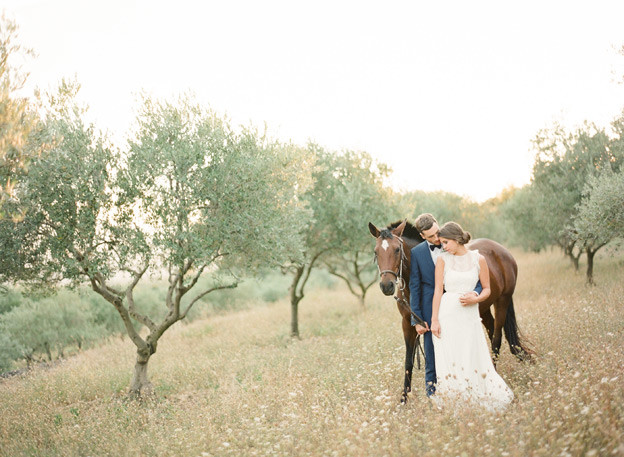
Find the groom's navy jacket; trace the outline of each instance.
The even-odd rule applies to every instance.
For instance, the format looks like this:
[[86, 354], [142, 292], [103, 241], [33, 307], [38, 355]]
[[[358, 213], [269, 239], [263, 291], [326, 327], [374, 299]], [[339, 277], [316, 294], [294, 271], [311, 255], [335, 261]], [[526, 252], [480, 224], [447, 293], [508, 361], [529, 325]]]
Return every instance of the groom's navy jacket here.
[[[432, 302], [435, 286], [435, 266], [432, 259], [430, 249], [427, 242], [423, 242], [411, 249], [410, 289], [410, 305], [413, 312], [419, 317], [431, 325], [432, 309]], [[412, 325], [416, 324], [415, 320], [412, 316]]]
[[[435, 266], [432, 259], [429, 244], [424, 241], [411, 249], [410, 286], [410, 305], [413, 312], [431, 327], [432, 309], [432, 301], [435, 289]], [[424, 333], [424, 349], [426, 361], [425, 368], [425, 379], [428, 393], [436, 381], [435, 364], [433, 344], [431, 332]], [[475, 290], [478, 294], [482, 291], [482, 287], [479, 281]], [[416, 324], [415, 320], [412, 316], [412, 325]]]

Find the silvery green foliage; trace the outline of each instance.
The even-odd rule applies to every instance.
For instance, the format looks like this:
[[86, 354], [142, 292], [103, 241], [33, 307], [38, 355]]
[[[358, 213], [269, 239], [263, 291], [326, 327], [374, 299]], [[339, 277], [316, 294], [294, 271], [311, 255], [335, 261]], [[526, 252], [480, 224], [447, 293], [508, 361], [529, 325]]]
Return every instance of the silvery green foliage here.
[[388, 190], [383, 188], [383, 181], [390, 173], [385, 165], [374, 163], [369, 154], [363, 152], [345, 151], [338, 153], [327, 151], [315, 144], [309, 144], [306, 153], [315, 160], [312, 176], [312, 184], [302, 196], [312, 211], [312, 218], [306, 232], [306, 247], [308, 251], [333, 250], [339, 254], [363, 248], [367, 241], [367, 225], [370, 218], [377, 219], [387, 214]]
[[154, 267], [181, 269], [190, 262], [198, 268], [210, 264], [231, 267], [253, 268], [277, 264], [287, 256], [300, 256], [299, 229], [305, 209], [296, 199], [297, 185], [306, 170], [298, 165], [298, 156], [293, 148], [273, 142], [250, 127], [236, 133], [227, 121], [193, 103], [190, 98], [184, 97], [174, 103], [144, 100], [137, 128], [124, 163], [118, 174], [119, 199], [116, 207], [119, 224], [114, 233], [130, 250], [123, 253], [134, 262], [148, 261]]
[[21, 204], [25, 205], [27, 217], [18, 223], [3, 221], [5, 227], [2, 248], [6, 253], [1, 268], [4, 279], [17, 278], [48, 282], [85, 279], [97, 274], [106, 279], [121, 271], [147, 265], [156, 270], [192, 265], [200, 269], [210, 264], [250, 268], [278, 263], [287, 255], [296, 259], [300, 256], [299, 235], [305, 207], [296, 197], [298, 186], [305, 185], [305, 166], [300, 168], [295, 148], [272, 142], [251, 128], [236, 133], [225, 120], [184, 98], [173, 104], [146, 99], [139, 117], [138, 128], [127, 153], [113, 150], [91, 125], [82, 122], [84, 112], [73, 103], [79, 87], [64, 82], [58, 94], [51, 96], [49, 111], [30, 141], [46, 145], [45, 153], [31, 163], [27, 177], [18, 190]]
[[[388, 169], [383, 165], [375, 166], [368, 154], [349, 151], [338, 153], [327, 151], [315, 144], [309, 143], [303, 152], [311, 164], [311, 184], [302, 193], [300, 197], [310, 211], [306, 226], [302, 229], [304, 256], [299, 259], [292, 258], [282, 266], [282, 271], [293, 274], [290, 288], [291, 310], [291, 335], [299, 337], [298, 322], [298, 303], [303, 299], [305, 287], [313, 269], [320, 267], [323, 263], [330, 269], [345, 271], [344, 259], [350, 258], [361, 265], [357, 268], [367, 268], [367, 261], [361, 262], [357, 253], [370, 249], [367, 239], [367, 225], [370, 218], [380, 214], [379, 209], [384, 207], [382, 186]], [[370, 284], [368, 276], [365, 280], [365, 288]]]
[[32, 159], [27, 170], [15, 190], [15, 205], [23, 210], [24, 217], [19, 220], [2, 220], [0, 233], [0, 280], [23, 279], [41, 283], [65, 280], [76, 281], [87, 271], [108, 276], [113, 267], [107, 244], [110, 240], [106, 215], [110, 210], [113, 202], [110, 186], [111, 167], [116, 161], [112, 151], [91, 125], [86, 125], [81, 118], [85, 111], [73, 103], [79, 86], [63, 81], [57, 94], [50, 96], [46, 114], [29, 137], [29, 148], [42, 150], [40, 154]]
[[0, 373], [11, 370], [14, 366], [14, 361], [22, 356], [24, 351], [18, 343], [12, 339], [11, 335], [7, 333], [2, 322], [3, 318], [4, 317], [0, 316], [0, 347], [3, 349], [0, 352]]
[[618, 170], [624, 158], [610, 147], [610, 140], [605, 131], [591, 124], [587, 124], [573, 132], [568, 132], [556, 125], [552, 130], [541, 131], [535, 139], [537, 154], [533, 170], [532, 188], [539, 198], [533, 210], [543, 215], [537, 219], [550, 221], [539, 228], [547, 233], [551, 243], [564, 244], [569, 239], [567, 235], [574, 224], [577, 208], [582, 198], [584, 188], [589, 179], [608, 169]]
[[384, 180], [390, 174], [388, 169], [384, 164], [376, 163], [368, 153], [347, 150], [333, 155], [330, 162], [334, 170], [331, 176], [337, 179], [330, 186], [333, 195], [323, 206], [331, 215], [327, 223], [338, 242], [324, 259], [325, 268], [331, 273], [344, 281], [350, 290], [363, 303], [367, 290], [377, 279], [377, 269], [373, 261], [372, 251], [374, 242], [368, 229], [368, 223], [372, 221], [383, 224], [390, 223], [396, 210], [393, 204], [391, 190], [384, 185]]
[[[545, 208], [548, 196], [539, 191], [532, 185], [526, 185], [512, 193], [511, 197], [502, 203], [500, 207], [501, 218], [508, 222], [509, 232], [509, 244], [522, 247], [526, 250], [537, 252], [553, 244], [552, 237], [551, 222], [548, 218], [548, 212]], [[548, 230], [541, 230], [545, 226]]]
[[36, 301], [26, 299], [19, 306], [4, 314], [0, 315], [0, 337], [8, 338], [11, 342], [10, 350], [13, 359], [23, 358], [29, 361], [40, 359], [44, 357], [50, 360], [55, 357], [60, 357], [67, 347], [81, 347], [104, 336], [106, 332], [103, 326], [97, 324], [91, 311], [84, 302], [74, 302], [67, 299], [70, 295], [66, 293], [58, 297], [49, 297]]
[[579, 238], [586, 244], [601, 244], [615, 239], [624, 237], [624, 170], [617, 173], [608, 170], [601, 175], [590, 179], [585, 189], [585, 197], [579, 207], [578, 216], [575, 222], [575, 228]]

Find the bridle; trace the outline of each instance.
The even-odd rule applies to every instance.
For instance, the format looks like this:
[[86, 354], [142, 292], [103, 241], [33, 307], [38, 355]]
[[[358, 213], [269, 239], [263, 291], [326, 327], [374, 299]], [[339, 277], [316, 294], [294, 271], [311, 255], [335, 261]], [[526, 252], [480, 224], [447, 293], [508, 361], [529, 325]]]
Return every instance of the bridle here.
[[[400, 247], [400, 260], [398, 273], [393, 270], [381, 270], [377, 261], [377, 265], [380, 277], [387, 273], [394, 275], [396, 279], [397, 287], [399, 290], [404, 291], [405, 287], [405, 282], [403, 278], [403, 266], [404, 260], [407, 261], [407, 258], [404, 251], [404, 241], [400, 236], [394, 235], [398, 239]], [[397, 297], [394, 298], [397, 299]]]

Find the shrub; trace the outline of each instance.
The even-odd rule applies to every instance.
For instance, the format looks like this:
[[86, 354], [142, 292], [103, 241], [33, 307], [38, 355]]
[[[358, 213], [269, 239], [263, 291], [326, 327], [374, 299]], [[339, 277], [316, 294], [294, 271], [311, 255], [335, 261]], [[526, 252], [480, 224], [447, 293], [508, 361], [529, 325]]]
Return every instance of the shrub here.
[[12, 290], [8, 290], [0, 293], [0, 315], [10, 311], [14, 308], [20, 305], [23, 299], [21, 293]]
[[14, 360], [18, 359], [22, 352], [22, 348], [14, 341], [10, 337], [4, 330], [1, 318], [0, 320], [0, 348], [3, 348], [0, 351], [0, 372], [5, 372], [11, 370], [14, 364]]
[[48, 360], [52, 360], [54, 355], [62, 356], [67, 347], [74, 345], [80, 348], [84, 345], [102, 338], [106, 334], [105, 327], [96, 324], [87, 304], [80, 300], [80, 295], [68, 290], [62, 290], [59, 294], [36, 301], [27, 299], [7, 313], [1, 315], [0, 330], [4, 339], [10, 341], [19, 351], [12, 355], [16, 358], [23, 358], [29, 363], [42, 355], [46, 356]]

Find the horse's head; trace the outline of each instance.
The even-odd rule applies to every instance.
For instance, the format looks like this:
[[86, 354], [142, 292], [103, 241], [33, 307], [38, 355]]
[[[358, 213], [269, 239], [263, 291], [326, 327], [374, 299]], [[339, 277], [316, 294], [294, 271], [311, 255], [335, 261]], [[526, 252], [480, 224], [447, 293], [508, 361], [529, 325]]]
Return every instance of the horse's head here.
[[369, 229], [371, 233], [376, 239], [376, 245], [374, 251], [380, 274], [380, 287], [383, 293], [388, 296], [394, 294], [397, 281], [402, 280], [402, 268], [405, 254], [402, 236], [407, 221], [404, 221], [394, 229], [386, 229], [380, 230], [370, 222]]

